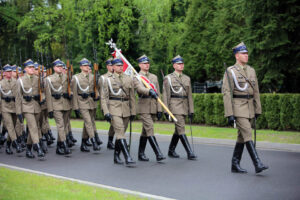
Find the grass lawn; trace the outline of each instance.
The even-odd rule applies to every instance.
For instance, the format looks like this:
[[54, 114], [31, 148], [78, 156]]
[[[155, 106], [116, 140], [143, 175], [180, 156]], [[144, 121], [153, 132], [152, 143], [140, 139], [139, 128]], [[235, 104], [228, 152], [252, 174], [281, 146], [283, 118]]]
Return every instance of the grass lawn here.
[[143, 199], [136, 196], [121, 193], [104, 189], [98, 187], [94, 187], [70, 181], [63, 180], [31, 173], [20, 171], [0, 167], [0, 199], [7, 200], [54, 200], [67, 200], [65, 199], [74, 200], [103, 199], [118, 199], [122, 200], [124, 199], [128, 200]]
[[[257, 141], [264, 141], [278, 143], [283, 143], [300, 144], [300, 132], [292, 131], [285, 131], [263, 130], [257, 130]], [[212, 138], [223, 139], [231, 139], [235, 140], [237, 135], [237, 129], [230, 128], [214, 127], [194, 125], [192, 127], [193, 132], [193, 136], [198, 137]], [[154, 123], [154, 133], [164, 134], [168, 135], [173, 134], [174, 128], [174, 124], [164, 122], [160, 123]], [[105, 130], [109, 130], [109, 124], [105, 121], [96, 121], [96, 125], [97, 129]], [[141, 132], [142, 128], [142, 123], [139, 121], [134, 121], [133, 124], [133, 129], [132, 127], [133, 132]], [[72, 120], [70, 125], [74, 128], [83, 128], [83, 120]], [[55, 126], [55, 121], [49, 118], [49, 122], [51, 126]], [[190, 132], [190, 127], [186, 125], [186, 132], [189, 136]], [[129, 131], [129, 128], [126, 130]]]

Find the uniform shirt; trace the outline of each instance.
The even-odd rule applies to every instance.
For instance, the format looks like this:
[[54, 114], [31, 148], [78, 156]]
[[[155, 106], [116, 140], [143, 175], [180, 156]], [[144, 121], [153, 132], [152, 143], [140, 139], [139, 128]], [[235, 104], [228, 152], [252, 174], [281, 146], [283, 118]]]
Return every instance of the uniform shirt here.
[[[192, 91], [190, 78], [187, 75], [183, 74], [179, 75], [177, 72], [173, 72], [165, 77], [163, 83], [163, 100], [164, 102], [168, 107], [173, 114], [183, 115], [187, 115], [190, 113], [194, 113], [194, 105], [192, 95]], [[182, 98], [174, 98], [176, 97], [184, 97]]]
[[[257, 114], [261, 114], [261, 105], [257, 77], [254, 69], [248, 65], [244, 66], [245, 70], [242, 69], [242, 66], [237, 63], [235, 65], [228, 67], [224, 75], [223, 80], [223, 84], [222, 88], [224, 104], [225, 113], [225, 117], [233, 115], [237, 117], [252, 118]], [[230, 88], [229, 84], [230, 82], [231, 87], [233, 91], [233, 95], [253, 95], [253, 98], [234, 98], [232, 103]], [[229, 82], [228, 81], [227, 72], [229, 77]], [[234, 78], [235, 76], [236, 84]]]
[[[13, 78], [9, 79], [8, 79], [5, 78], [0, 81], [0, 112], [13, 113], [17, 112], [16, 111], [15, 100], [13, 100], [12, 99], [13, 98], [15, 99], [16, 95], [16, 79]], [[4, 99], [7, 98], [11, 98], [10, 102], [8, 102]]]

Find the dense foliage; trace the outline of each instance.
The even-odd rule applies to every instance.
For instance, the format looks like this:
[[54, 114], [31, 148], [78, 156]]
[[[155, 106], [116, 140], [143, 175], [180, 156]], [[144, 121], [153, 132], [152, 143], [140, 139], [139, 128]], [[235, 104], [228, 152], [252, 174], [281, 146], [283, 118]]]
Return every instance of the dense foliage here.
[[[7, 63], [19, 64], [29, 58], [49, 64], [54, 58], [71, 59], [75, 65], [84, 57], [101, 64], [110, 56], [110, 50], [105, 43], [112, 37], [131, 63], [136, 66], [136, 58], [143, 54], [147, 54], [151, 60], [152, 66], [151, 70], [161, 78], [161, 69], [165, 74], [173, 71], [170, 59], [179, 53], [185, 58], [185, 73], [191, 76], [192, 81], [203, 82], [207, 80], [221, 80], [224, 72], [224, 63], [231, 65], [235, 63], [231, 48], [243, 40], [249, 48], [250, 63], [257, 71], [261, 92], [299, 92], [300, 68], [299, 62], [300, 52], [299, 32], [300, 8], [296, 0], [288, 0], [284, 1], [276, 0], [183, 0], [0, 0], [0, 57], [3, 65]], [[106, 70], [102, 67], [101, 73]]]

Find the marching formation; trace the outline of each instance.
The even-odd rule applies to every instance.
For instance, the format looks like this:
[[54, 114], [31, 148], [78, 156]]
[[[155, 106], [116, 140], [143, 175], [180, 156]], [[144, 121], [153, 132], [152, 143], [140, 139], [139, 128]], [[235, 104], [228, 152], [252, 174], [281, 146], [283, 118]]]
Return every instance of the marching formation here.
[[[189, 160], [196, 160], [197, 158], [186, 136], [185, 125], [186, 116], [192, 122], [194, 114], [194, 105], [192, 95], [191, 79], [183, 73], [184, 67], [184, 59], [178, 55], [171, 60], [175, 72], [164, 76], [162, 92], [160, 95], [160, 88], [157, 76], [149, 72], [150, 68], [150, 60], [145, 54], [137, 59], [140, 70], [138, 74], [123, 55], [117, 49], [117, 57], [109, 58], [105, 63], [107, 70], [106, 74], [99, 76], [98, 65], [94, 63], [93, 72], [91, 62], [84, 57], [79, 63], [81, 72], [73, 76], [73, 66], [58, 59], [52, 62], [52, 68], [45, 69], [44, 66], [29, 59], [23, 63], [24, 70], [15, 65], [5, 65], [2, 70], [0, 85], [0, 118], [3, 122], [2, 132], [0, 134], [0, 145], [5, 145], [6, 154], [13, 154], [12, 147], [18, 153], [26, 152], [26, 158], [35, 158], [35, 154], [40, 158], [44, 158], [48, 152], [47, 147], [53, 144], [55, 140], [48, 122], [48, 117], [55, 120], [57, 131], [56, 155], [68, 155], [72, 153], [71, 149], [77, 141], [73, 136], [70, 121], [71, 112], [73, 109], [77, 118], [82, 118], [84, 122], [80, 148], [81, 152], [91, 152], [90, 145], [93, 151], [100, 151], [103, 143], [98, 135], [95, 122], [97, 108], [100, 107], [105, 119], [109, 124], [107, 149], [114, 150], [113, 160], [115, 164], [124, 164], [120, 156], [122, 152], [126, 166], [136, 165], [130, 154], [131, 139], [128, 144], [124, 134], [138, 113], [143, 124], [139, 142], [138, 155], [138, 161], [150, 161], [145, 152], [146, 145], [148, 140], [158, 162], [166, 159], [160, 148], [154, 133], [153, 123], [162, 118], [163, 114], [171, 121], [175, 122], [175, 130], [169, 145], [168, 156], [172, 158], [180, 157], [175, 150], [179, 140], [183, 144]], [[233, 49], [238, 63], [226, 69], [223, 87], [225, 111], [225, 116], [229, 118], [230, 123], [236, 122], [238, 127], [238, 137], [232, 160], [232, 172], [247, 172], [239, 166], [243, 149], [245, 143], [253, 161], [257, 173], [268, 168], [259, 159], [252, 141], [250, 120], [256, 119], [261, 112], [257, 80], [254, 69], [247, 65], [238, 55], [244, 55], [248, 52], [243, 42]], [[124, 64], [131, 66], [131, 74], [124, 73]], [[158, 98], [162, 96], [163, 102]], [[26, 126], [23, 125], [26, 118]]]

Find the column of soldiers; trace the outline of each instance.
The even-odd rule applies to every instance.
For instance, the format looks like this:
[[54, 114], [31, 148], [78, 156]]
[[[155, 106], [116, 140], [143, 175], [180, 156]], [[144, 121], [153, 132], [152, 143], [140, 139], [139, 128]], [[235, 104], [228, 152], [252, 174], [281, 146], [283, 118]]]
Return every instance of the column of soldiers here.
[[[102, 142], [97, 132], [95, 121], [100, 98], [100, 107], [105, 119], [110, 123], [107, 148], [114, 150], [114, 164], [124, 164], [119, 154], [123, 153], [126, 165], [131, 166], [136, 164], [131, 156], [125, 135], [129, 123], [133, 121], [138, 113], [142, 123], [142, 132], [139, 140], [138, 161], [150, 161], [144, 152], [148, 140], [159, 162], [166, 158], [161, 151], [154, 133], [153, 125], [156, 120], [160, 120], [163, 116], [163, 109], [157, 100], [161, 95], [157, 76], [149, 72], [151, 62], [145, 54], [137, 59], [140, 70], [139, 75], [132, 78], [123, 72], [123, 62], [121, 58], [110, 58], [106, 62], [107, 73], [103, 75], [95, 82], [90, 61], [85, 58], [79, 62], [81, 72], [69, 78], [66, 65], [58, 59], [52, 63], [54, 74], [48, 76], [42, 71], [44, 90], [40, 93], [38, 64], [29, 59], [24, 64], [24, 77], [19, 73], [14, 73], [19, 67], [7, 65], [3, 67], [3, 78], [0, 82], [0, 118], [5, 126], [0, 137], [0, 146], [6, 141], [6, 154], [12, 154], [11, 146], [16, 149], [16, 153], [21, 153], [26, 146], [26, 157], [33, 158], [32, 148], [37, 152], [37, 156], [43, 158], [47, 152], [47, 147], [43, 141], [47, 141], [47, 145], [51, 145], [55, 139], [52, 134], [47, 117], [55, 119], [57, 130], [56, 154], [61, 155], [68, 155], [72, 152], [70, 148], [77, 142], [72, 133], [70, 121], [71, 112], [73, 109], [77, 118], [82, 117], [84, 122], [80, 148], [81, 152], [90, 152], [89, 145], [96, 151], [100, 151]], [[223, 80], [223, 87], [225, 114], [230, 124], [237, 123], [238, 135], [232, 159], [232, 172], [247, 173], [239, 166], [245, 144], [252, 159], [257, 173], [269, 168], [260, 161], [252, 140], [251, 120], [256, 119], [261, 113], [261, 109], [257, 78], [254, 69], [247, 65], [248, 59], [248, 53], [246, 45], [242, 43], [233, 48], [236, 64], [226, 69]], [[162, 98], [164, 103], [176, 117], [175, 128], [168, 150], [168, 156], [175, 159], [180, 157], [175, 150], [180, 139], [189, 160], [196, 160], [197, 158], [187, 138], [185, 128], [185, 121], [187, 116], [191, 122], [194, 115], [194, 106], [192, 96], [191, 79], [183, 73], [184, 67], [184, 59], [178, 55], [172, 59], [174, 72], [164, 77]], [[150, 89], [143, 84], [141, 78], [151, 85]], [[27, 122], [27, 131], [24, 131], [23, 117]], [[164, 112], [167, 119], [172, 120], [168, 113]], [[138, 103], [136, 103], [136, 93], [138, 97]], [[3, 136], [8, 133], [7, 139]], [[115, 136], [115, 143], [112, 142]]]

